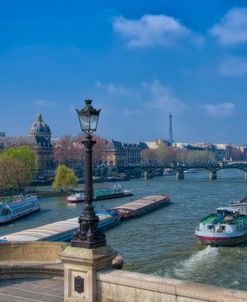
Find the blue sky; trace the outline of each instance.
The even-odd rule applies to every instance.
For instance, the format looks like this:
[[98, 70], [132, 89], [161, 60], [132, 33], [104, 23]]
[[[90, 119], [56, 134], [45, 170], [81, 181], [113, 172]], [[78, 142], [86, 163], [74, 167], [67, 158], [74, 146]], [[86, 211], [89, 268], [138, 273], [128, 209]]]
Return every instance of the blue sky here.
[[125, 142], [146, 141], [168, 137], [168, 122], [169, 112], [173, 115], [175, 141], [202, 142], [247, 143], [246, 131], [247, 95], [247, 1], [229, 0], [200, 0], [132, 1], [22, 0], [0, 1], [0, 130], [9, 135], [25, 135], [38, 112], [42, 112], [44, 119], [50, 126], [55, 137], [65, 134], [75, 135], [79, 133], [79, 126], [74, 108], [82, 108], [84, 99], [93, 98], [95, 107], [102, 108], [97, 134], [109, 139], [117, 139]]

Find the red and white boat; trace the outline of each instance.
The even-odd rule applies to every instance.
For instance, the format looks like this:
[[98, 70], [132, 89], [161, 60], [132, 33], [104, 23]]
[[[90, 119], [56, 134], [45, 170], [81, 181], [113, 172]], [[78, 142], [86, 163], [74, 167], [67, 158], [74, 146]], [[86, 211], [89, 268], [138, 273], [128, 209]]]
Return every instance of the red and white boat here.
[[0, 202], [0, 224], [4, 224], [13, 221], [22, 217], [33, 213], [40, 210], [40, 206], [39, 206], [37, 197], [35, 196], [27, 196], [19, 195], [21, 196], [6, 197], [1, 199]]
[[67, 201], [72, 203], [77, 202], [84, 202], [85, 198], [85, 197], [84, 193], [80, 192], [77, 192], [77, 193], [70, 195], [67, 197]]
[[196, 237], [200, 240], [201, 243], [214, 246], [223, 246], [234, 245], [243, 243], [247, 241], [247, 217], [246, 213], [245, 208], [237, 207], [237, 204], [234, 204], [234, 206], [217, 208], [217, 212], [215, 214], [211, 214], [202, 219], [199, 224], [195, 232]]

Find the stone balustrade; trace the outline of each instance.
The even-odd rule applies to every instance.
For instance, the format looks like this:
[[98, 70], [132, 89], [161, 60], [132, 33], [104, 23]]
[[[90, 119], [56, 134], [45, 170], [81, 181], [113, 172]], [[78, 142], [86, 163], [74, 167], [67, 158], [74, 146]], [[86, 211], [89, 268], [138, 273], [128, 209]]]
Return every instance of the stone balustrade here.
[[247, 292], [238, 290], [227, 289], [219, 287], [208, 285], [166, 278], [121, 270], [108, 270], [97, 272], [97, 280], [98, 298], [97, 302], [128, 302], [132, 301], [137, 302], [242, 302], [247, 301]]

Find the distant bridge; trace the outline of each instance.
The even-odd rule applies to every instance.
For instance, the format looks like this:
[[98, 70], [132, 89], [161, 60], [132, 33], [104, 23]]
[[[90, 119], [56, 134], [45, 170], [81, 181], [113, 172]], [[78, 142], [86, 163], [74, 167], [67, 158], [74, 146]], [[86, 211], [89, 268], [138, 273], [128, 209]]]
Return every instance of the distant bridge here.
[[177, 179], [184, 179], [184, 172], [193, 169], [203, 169], [209, 171], [209, 179], [213, 180], [217, 179], [217, 171], [224, 169], [237, 169], [242, 170], [245, 174], [245, 180], [247, 180], [247, 162], [221, 162], [219, 163], [201, 163], [187, 164], [179, 163], [175, 164], [167, 163], [160, 163], [146, 164], [134, 165], [118, 166], [118, 172], [122, 173], [131, 174], [132, 171], [140, 170], [144, 172], [144, 176], [147, 178], [153, 174], [157, 171], [162, 169], [162, 170], [166, 169], [175, 170]]

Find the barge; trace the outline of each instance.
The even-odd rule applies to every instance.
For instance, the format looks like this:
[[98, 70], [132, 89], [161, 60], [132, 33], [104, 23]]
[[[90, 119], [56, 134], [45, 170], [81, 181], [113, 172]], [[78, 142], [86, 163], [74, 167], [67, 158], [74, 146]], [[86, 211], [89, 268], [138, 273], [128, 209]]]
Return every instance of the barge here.
[[[129, 190], [125, 190], [122, 185], [118, 184], [116, 184], [111, 188], [103, 188], [95, 190], [94, 195], [94, 201], [110, 199], [125, 197], [134, 195], [133, 194], [133, 192]], [[77, 193], [76, 193], [67, 197], [67, 202], [71, 203], [84, 202], [85, 200], [85, 196], [83, 192], [79, 192]]]
[[112, 210], [118, 211], [121, 215], [121, 219], [127, 219], [139, 217], [148, 213], [156, 209], [167, 205], [170, 203], [170, 199], [168, 196], [162, 195], [154, 195], [152, 196], [148, 196], [141, 199], [135, 200], [137, 201], [130, 202], [120, 206], [112, 208]]
[[[25, 230], [7, 235], [0, 237], [0, 243], [8, 242], [25, 241], [50, 241], [61, 242], [70, 241], [75, 231], [77, 231], [79, 226], [78, 221], [78, 217], [74, 218], [49, 224], [39, 227]], [[98, 228], [104, 231], [120, 223], [120, 216], [115, 212], [111, 213], [111, 212], [102, 211], [99, 213], [96, 212], [99, 218]]]

